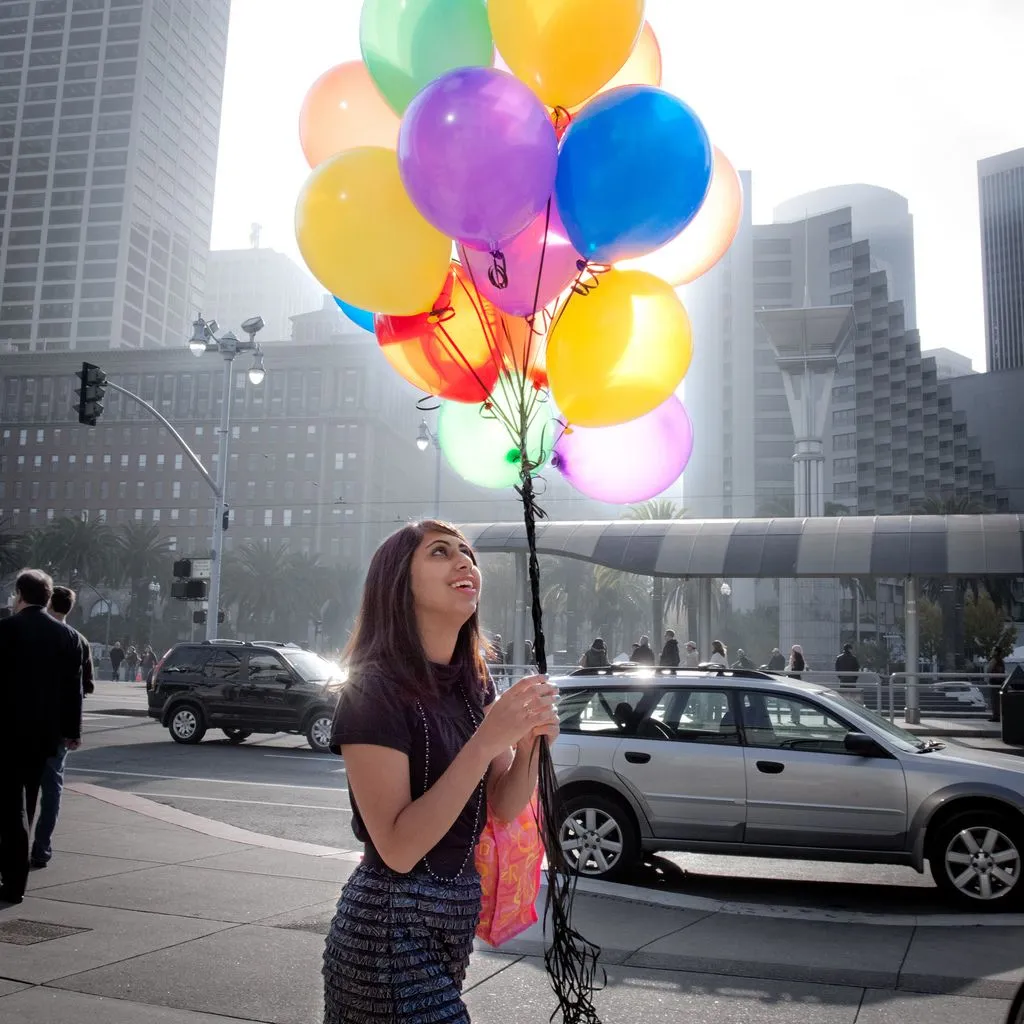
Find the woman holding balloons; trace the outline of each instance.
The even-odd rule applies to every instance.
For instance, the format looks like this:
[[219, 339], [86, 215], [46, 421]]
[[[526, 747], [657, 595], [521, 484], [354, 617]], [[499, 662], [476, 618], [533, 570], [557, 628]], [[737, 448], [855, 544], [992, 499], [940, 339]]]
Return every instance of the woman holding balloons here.
[[[300, 140], [312, 172], [297, 201], [296, 232], [303, 258], [346, 315], [375, 334], [385, 360], [412, 385], [441, 400], [438, 433], [444, 455], [461, 476], [484, 487], [517, 487], [529, 542], [537, 666], [546, 669], [535, 530], [534, 477], [549, 464], [580, 492], [602, 501], [629, 504], [660, 494], [682, 474], [694, 443], [690, 421], [676, 393], [690, 365], [693, 345], [689, 319], [675, 289], [709, 270], [726, 252], [739, 225], [743, 199], [737, 174], [687, 103], [661, 89], [661, 52], [642, 0], [364, 0], [360, 25], [361, 59], [330, 69], [313, 84], [300, 113]], [[543, 743], [540, 758], [541, 825], [548, 862], [549, 977], [565, 1024], [594, 1024], [595, 949], [570, 926], [571, 887], [558, 833], [557, 782]], [[368, 1011], [332, 1017], [329, 1024], [395, 1019]]]

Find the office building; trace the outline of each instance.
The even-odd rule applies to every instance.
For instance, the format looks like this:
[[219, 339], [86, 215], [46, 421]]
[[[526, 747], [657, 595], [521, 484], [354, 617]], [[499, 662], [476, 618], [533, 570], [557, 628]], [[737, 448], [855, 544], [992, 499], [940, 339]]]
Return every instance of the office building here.
[[240, 334], [239, 324], [258, 311], [264, 320], [266, 337], [287, 338], [290, 332], [290, 317], [322, 307], [324, 291], [307, 272], [286, 255], [273, 250], [253, 247], [248, 249], [210, 251], [202, 309], [216, 316], [223, 327]]
[[1024, 367], [1024, 148], [978, 161], [978, 172], [986, 339], [987, 369], [993, 371]]
[[867, 184], [852, 184], [822, 188], [787, 200], [775, 207], [773, 219], [775, 223], [800, 222], [811, 217], [845, 208], [850, 210], [853, 237], [871, 239], [870, 269], [884, 271], [888, 278], [890, 299], [902, 302], [904, 323], [907, 328], [916, 328], [916, 298], [913, 221], [907, 198], [891, 190]]
[[935, 362], [937, 375], [939, 380], [947, 379], [977, 373], [974, 369], [970, 358], [947, 348], [935, 348], [922, 351], [922, 358], [932, 358]]
[[203, 298], [210, 233], [230, 0], [0, 0], [0, 323], [0, 350], [17, 352], [115, 348], [153, 348], [180, 344]]

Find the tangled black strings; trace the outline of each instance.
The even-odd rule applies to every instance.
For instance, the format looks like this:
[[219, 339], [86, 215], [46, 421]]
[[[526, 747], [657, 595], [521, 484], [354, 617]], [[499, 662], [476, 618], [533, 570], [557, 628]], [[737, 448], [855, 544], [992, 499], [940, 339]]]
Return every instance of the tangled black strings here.
[[[544, 930], [546, 935], [550, 919], [552, 939], [544, 954], [545, 966], [558, 1006], [551, 1016], [552, 1022], [561, 1011], [563, 1024], [602, 1024], [592, 1001], [593, 993], [603, 987], [607, 978], [601, 968], [601, 981], [597, 982], [599, 947], [585, 938], [572, 924], [572, 912], [578, 874], [569, 863], [560, 843], [560, 826], [563, 817], [558, 785], [548, 743], [539, 739], [536, 748], [538, 755], [538, 789], [541, 818], [538, 824], [547, 857], [547, 889], [544, 914]], [[536, 520], [547, 515], [536, 503], [530, 463], [524, 445], [521, 450], [522, 468], [522, 484], [515, 489], [522, 499], [528, 548], [535, 663], [541, 675], [547, 672], [546, 647], [543, 629], [543, 612], [540, 595], [540, 570], [536, 547]]]
[[498, 250], [493, 250], [490, 254], [492, 258], [492, 266], [488, 269], [487, 274], [488, 279], [492, 286], [499, 290], [505, 289], [508, 285], [508, 276], [505, 257], [502, 251]]

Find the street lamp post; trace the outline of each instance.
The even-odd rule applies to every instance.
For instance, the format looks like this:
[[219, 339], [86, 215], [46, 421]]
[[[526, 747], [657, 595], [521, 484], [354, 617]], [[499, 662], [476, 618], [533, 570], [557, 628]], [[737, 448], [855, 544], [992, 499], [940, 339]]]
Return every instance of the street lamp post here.
[[148, 585], [148, 589], [150, 596], [150, 640], [151, 646], [155, 638], [153, 634], [155, 633], [157, 604], [161, 590], [161, 585], [154, 577]]
[[206, 622], [206, 640], [211, 641], [217, 638], [223, 556], [223, 542], [228, 516], [227, 493], [231, 403], [234, 391], [232, 384], [232, 364], [239, 352], [253, 352], [254, 362], [248, 373], [250, 382], [255, 386], [262, 384], [266, 376], [262, 350], [255, 340], [255, 336], [264, 326], [264, 322], [259, 315], [246, 320], [240, 325], [249, 338], [241, 342], [230, 330], [218, 337], [216, 333], [219, 327], [215, 320], [205, 321], [199, 315], [194, 323], [189, 348], [197, 357], [209, 352], [217, 352], [224, 359], [224, 366], [212, 543], [211, 564]]
[[417, 447], [422, 453], [432, 444], [435, 450], [435, 469], [433, 514], [436, 519], [439, 515], [440, 488], [441, 474], [441, 450], [438, 435], [430, 429], [425, 419], [421, 420], [416, 442]]

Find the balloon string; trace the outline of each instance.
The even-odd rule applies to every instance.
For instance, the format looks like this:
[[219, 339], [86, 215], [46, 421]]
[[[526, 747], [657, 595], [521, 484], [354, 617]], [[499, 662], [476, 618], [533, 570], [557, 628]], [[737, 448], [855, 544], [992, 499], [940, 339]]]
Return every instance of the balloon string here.
[[[606, 984], [606, 973], [598, 966], [599, 948], [573, 927], [572, 914], [578, 874], [570, 865], [561, 844], [560, 827], [564, 814], [556, 775], [548, 742], [541, 738], [536, 746], [538, 753], [538, 789], [541, 814], [539, 824], [547, 858], [547, 889], [544, 914], [544, 930], [551, 923], [551, 944], [545, 949], [544, 960], [550, 984], [558, 1005], [550, 1020], [561, 1011], [563, 1024], [602, 1024], [591, 997]], [[534, 656], [539, 673], [547, 673], [546, 644], [543, 629], [543, 612], [540, 594], [540, 570], [536, 547], [536, 518], [544, 518], [545, 513], [536, 503], [530, 463], [526, 452], [524, 428], [521, 449], [522, 484], [516, 489], [523, 501], [524, 521], [528, 546], [532, 620], [534, 629]], [[596, 980], [600, 969], [601, 981]]]
[[[552, 199], [549, 195], [545, 210], [545, 224], [535, 287], [535, 293], [531, 316], [536, 316], [542, 283], [544, 264], [551, 218]], [[524, 365], [523, 374], [526, 375], [526, 368], [530, 366], [533, 343], [536, 333], [533, 329], [533, 322], [524, 346]]]

